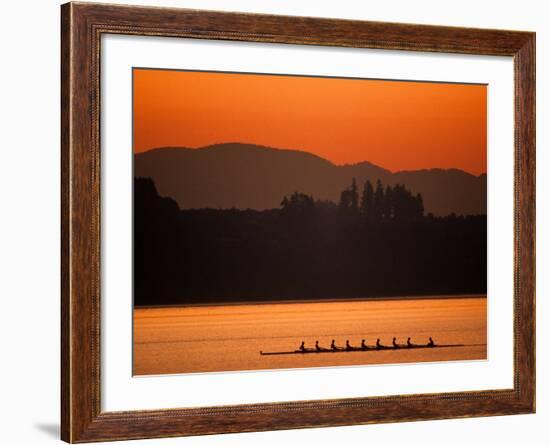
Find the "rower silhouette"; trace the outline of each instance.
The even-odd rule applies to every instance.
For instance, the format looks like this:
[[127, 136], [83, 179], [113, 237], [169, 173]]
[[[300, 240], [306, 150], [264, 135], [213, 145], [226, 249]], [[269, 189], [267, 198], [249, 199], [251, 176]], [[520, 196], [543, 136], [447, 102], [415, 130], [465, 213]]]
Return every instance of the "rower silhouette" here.
[[399, 348], [399, 346], [396, 342], [396, 337], [393, 337], [392, 343], [394, 348]]
[[333, 339], [331, 343], [331, 346], [332, 350], [337, 350], [337, 346], [335, 344], [335, 340]]
[[365, 339], [362, 339], [361, 346], [362, 349], [367, 349], [367, 345], [366, 344]]
[[411, 339], [409, 336], [407, 340], [407, 345], [408, 347], [412, 347], [414, 345], [411, 343]]
[[376, 344], [376, 348], [379, 349], [381, 349], [382, 346], [380, 342], [380, 338], [377, 338]]
[[353, 349], [350, 344], [348, 339], [347, 341], [346, 339], [346, 349], [349, 350]]
[[300, 351], [304, 352], [305, 350], [305, 343], [306, 342], [302, 341], [300, 347], [299, 346]]
[[432, 337], [429, 337], [429, 339], [428, 346], [430, 347], [434, 347], [435, 345], [434, 341], [433, 341]]
[[318, 339], [315, 343], [315, 347], [317, 351], [320, 351], [321, 349], [320, 345], [319, 347], [319, 342]]

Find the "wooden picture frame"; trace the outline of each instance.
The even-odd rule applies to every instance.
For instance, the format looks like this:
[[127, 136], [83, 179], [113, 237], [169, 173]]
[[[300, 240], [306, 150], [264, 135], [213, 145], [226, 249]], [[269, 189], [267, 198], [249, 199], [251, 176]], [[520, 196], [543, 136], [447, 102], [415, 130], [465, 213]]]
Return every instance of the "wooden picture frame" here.
[[[85, 442], [299, 428], [529, 413], [535, 412], [535, 33], [524, 32], [310, 18], [82, 3], [69, 3], [61, 6], [61, 130], [62, 166], [61, 323], [62, 338], [61, 347], [61, 437], [68, 442]], [[358, 398], [125, 412], [102, 412], [100, 401], [100, 303], [100, 92], [100, 39], [103, 34], [118, 34], [312, 45], [507, 56], [514, 57], [515, 85], [514, 346], [514, 389]]]

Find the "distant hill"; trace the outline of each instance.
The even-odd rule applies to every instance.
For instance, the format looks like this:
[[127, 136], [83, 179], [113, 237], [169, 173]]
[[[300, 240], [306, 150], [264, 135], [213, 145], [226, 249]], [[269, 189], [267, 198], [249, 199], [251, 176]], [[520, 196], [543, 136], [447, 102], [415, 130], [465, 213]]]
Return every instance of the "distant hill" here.
[[312, 195], [317, 199], [325, 199], [338, 202], [340, 193], [356, 178], [360, 191], [364, 182], [369, 178], [373, 183], [379, 178], [384, 185], [403, 184], [415, 193], [420, 192], [423, 196], [426, 213], [430, 212], [437, 216], [451, 214], [486, 214], [486, 175], [476, 176], [457, 169], [438, 169], [392, 172], [366, 161], [357, 164], [338, 166], [322, 158], [307, 152], [236, 143], [225, 143], [194, 149], [175, 147], [158, 148], [135, 155], [134, 177], [152, 177], [160, 195], [174, 198], [181, 208], [248, 208], [260, 210], [279, 207], [282, 197], [297, 191]]

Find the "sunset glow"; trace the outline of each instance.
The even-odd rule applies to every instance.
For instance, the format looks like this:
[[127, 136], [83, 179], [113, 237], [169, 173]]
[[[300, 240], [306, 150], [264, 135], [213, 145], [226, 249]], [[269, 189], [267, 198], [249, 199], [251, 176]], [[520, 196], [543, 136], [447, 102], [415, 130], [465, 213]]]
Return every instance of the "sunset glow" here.
[[458, 168], [476, 175], [487, 172], [487, 86], [478, 85], [330, 78], [134, 69], [134, 153], [159, 147], [174, 146], [193, 148], [224, 142], [240, 142], [308, 151], [339, 165], [368, 161], [392, 171], [432, 168]]

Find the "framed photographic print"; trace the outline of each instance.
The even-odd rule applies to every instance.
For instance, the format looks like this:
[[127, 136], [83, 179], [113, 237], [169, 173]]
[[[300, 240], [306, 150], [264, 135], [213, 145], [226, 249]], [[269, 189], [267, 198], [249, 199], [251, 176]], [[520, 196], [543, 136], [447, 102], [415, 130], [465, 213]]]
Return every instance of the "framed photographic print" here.
[[145, 7], [71, 3], [62, 6], [62, 436], [68, 443], [527, 413], [535, 411], [535, 37], [534, 33]]

